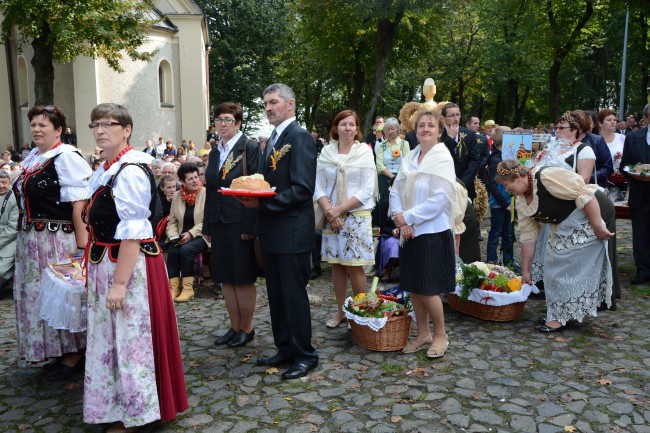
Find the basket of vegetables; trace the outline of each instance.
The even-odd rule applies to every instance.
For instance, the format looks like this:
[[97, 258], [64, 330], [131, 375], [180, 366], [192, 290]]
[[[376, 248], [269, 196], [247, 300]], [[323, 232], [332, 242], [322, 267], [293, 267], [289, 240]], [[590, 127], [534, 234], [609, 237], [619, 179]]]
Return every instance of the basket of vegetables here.
[[409, 297], [401, 297], [387, 294], [377, 293], [372, 289], [368, 294], [362, 292], [353, 298], [348, 298], [344, 305], [344, 310], [352, 331], [353, 337], [357, 344], [369, 350], [376, 351], [392, 351], [401, 350], [407, 343], [412, 319], [409, 314], [412, 310]]
[[538, 293], [538, 288], [522, 283], [521, 278], [508, 268], [481, 262], [475, 262], [468, 265], [460, 264], [457, 270], [456, 279], [457, 283], [456, 290], [446, 296], [449, 306], [462, 313], [489, 321], [513, 321], [519, 319], [524, 309], [526, 301], [531, 292]]

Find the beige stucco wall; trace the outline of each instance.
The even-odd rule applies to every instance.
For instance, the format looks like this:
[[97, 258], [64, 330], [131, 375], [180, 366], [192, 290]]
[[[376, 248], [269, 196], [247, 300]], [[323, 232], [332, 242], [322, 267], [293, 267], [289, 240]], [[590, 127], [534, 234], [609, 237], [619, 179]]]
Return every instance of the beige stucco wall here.
[[[5, 61], [0, 61], [0, 119], [3, 119], [0, 123], [0, 149], [4, 150], [8, 144], [13, 144], [13, 135], [11, 117], [12, 109], [10, 99], [9, 84], [8, 69]], [[5, 45], [0, 44], [0, 56], [6, 58], [5, 53]]]

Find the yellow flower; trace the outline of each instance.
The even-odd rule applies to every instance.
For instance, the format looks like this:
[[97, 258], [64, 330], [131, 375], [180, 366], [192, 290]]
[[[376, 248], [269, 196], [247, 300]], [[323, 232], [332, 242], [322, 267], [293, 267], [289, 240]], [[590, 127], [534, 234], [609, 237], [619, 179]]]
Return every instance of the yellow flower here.
[[393, 148], [392, 153], [393, 158], [396, 158], [400, 157], [401, 153], [399, 149], [394, 149]]

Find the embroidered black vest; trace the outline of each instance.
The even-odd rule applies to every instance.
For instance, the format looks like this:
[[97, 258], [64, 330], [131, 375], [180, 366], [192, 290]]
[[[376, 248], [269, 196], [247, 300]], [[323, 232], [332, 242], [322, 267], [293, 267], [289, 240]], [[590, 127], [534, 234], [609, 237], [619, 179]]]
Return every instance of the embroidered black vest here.
[[[124, 163], [106, 185], [99, 188], [93, 195], [89, 203], [84, 210], [84, 220], [88, 225], [90, 246], [89, 261], [95, 264], [100, 263], [108, 249], [110, 261], [116, 262], [119, 253], [120, 241], [114, 238], [117, 227], [120, 221], [113, 196], [113, 185], [117, 176], [126, 166], [133, 165], [143, 169], [149, 178], [151, 189], [151, 200], [149, 207], [151, 213], [149, 219], [153, 218], [155, 206], [155, 201], [157, 197], [155, 179], [151, 170], [146, 164], [136, 163]], [[160, 249], [154, 238], [141, 241], [140, 248], [145, 254], [156, 256], [160, 253]]]
[[[50, 231], [55, 232], [60, 229], [67, 233], [71, 233], [75, 230], [72, 221], [72, 203], [60, 201], [61, 188], [54, 161], [62, 154], [60, 153], [45, 162], [43, 166], [31, 173], [21, 175], [22, 179], [22, 187], [20, 191], [17, 186], [21, 179], [15, 182], [13, 189], [16, 195], [20, 213], [18, 228], [27, 231], [34, 227], [38, 232], [47, 228]], [[84, 158], [81, 154], [75, 152], [79, 157]]]
[[574, 200], [566, 200], [560, 199], [554, 196], [546, 189], [541, 180], [541, 173], [547, 167], [542, 167], [535, 175], [537, 183], [538, 208], [536, 213], [530, 217], [534, 219], [534, 220], [543, 223], [559, 224], [567, 218], [577, 207]]

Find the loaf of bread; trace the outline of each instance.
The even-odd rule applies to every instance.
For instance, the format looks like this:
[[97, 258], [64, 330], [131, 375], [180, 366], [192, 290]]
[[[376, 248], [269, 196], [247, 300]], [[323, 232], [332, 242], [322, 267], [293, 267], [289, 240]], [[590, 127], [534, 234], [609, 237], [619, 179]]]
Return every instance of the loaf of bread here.
[[237, 178], [233, 180], [230, 186], [231, 189], [245, 190], [252, 191], [259, 191], [270, 190], [271, 188], [270, 184], [264, 180], [263, 174], [255, 174], [248, 176], [242, 176]]

